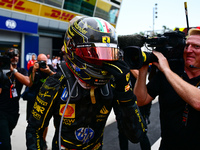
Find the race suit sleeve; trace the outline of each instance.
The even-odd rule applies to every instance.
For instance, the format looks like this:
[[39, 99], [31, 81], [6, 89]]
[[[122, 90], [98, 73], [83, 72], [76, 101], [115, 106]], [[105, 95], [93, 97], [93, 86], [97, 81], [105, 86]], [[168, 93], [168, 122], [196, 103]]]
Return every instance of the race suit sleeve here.
[[26, 141], [27, 149], [30, 150], [41, 150], [43, 145], [43, 131], [48, 125], [51, 118], [53, 114], [53, 109], [56, 107], [54, 107], [56, 104], [56, 97], [58, 94], [58, 90], [59, 92], [60, 85], [64, 77], [63, 75], [61, 76], [60, 76], [57, 74], [50, 76], [46, 79], [46, 81], [42, 86], [35, 100], [35, 102], [28, 121], [28, 125], [26, 129]]
[[[145, 122], [140, 112], [138, 105], [137, 106], [136, 96], [132, 94], [133, 92], [131, 88], [128, 93], [115, 91], [114, 92], [115, 97], [115, 101], [114, 100], [115, 105], [114, 105], [117, 110], [119, 110], [119, 111], [116, 115], [116, 116], [120, 122], [119, 122], [121, 129], [126, 137], [133, 143], [137, 143], [141, 141], [146, 135], [147, 127]], [[126, 98], [123, 97], [125, 96]]]
[[[124, 61], [114, 61], [116, 62], [108, 63], [104, 63], [104, 69], [114, 76], [114, 80], [113, 84], [114, 90], [114, 103], [116, 100], [119, 104], [114, 106], [119, 107], [118, 109], [120, 112], [121, 116], [120, 121], [120, 125], [122, 128], [123, 132], [126, 136], [131, 142], [136, 143], [140, 141], [145, 135], [146, 129], [146, 125], [142, 116], [136, 103], [137, 101], [136, 97], [133, 92], [130, 82], [130, 69]], [[118, 115], [117, 118], [119, 117]]]

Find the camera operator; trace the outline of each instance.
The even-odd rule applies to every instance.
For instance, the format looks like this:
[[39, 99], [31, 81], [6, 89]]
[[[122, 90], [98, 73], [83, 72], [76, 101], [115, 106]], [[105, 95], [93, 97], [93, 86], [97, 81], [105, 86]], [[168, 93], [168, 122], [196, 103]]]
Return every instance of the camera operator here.
[[135, 85], [134, 92], [138, 99], [138, 105], [144, 105], [150, 103], [158, 94], [159, 98], [160, 111], [161, 133], [162, 140], [161, 141], [160, 150], [181, 150], [196, 149], [200, 149], [200, 143], [199, 145], [200, 137], [200, 129], [199, 131], [200, 123], [200, 89], [199, 91], [200, 83], [200, 29], [191, 29], [188, 36], [186, 41], [186, 45], [184, 49], [183, 57], [184, 61], [184, 68], [181, 73], [177, 74], [170, 69], [170, 66], [167, 60], [162, 53], [153, 50], [153, 54], [158, 58], [158, 62], [153, 62], [153, 65], [157, 66], [160, 71], [154, 76], [146, 86], [146, 78], [148, 66], [143, 66], [139, 71], [139, 75]]
[[27, 85], [29, 84], [29, 80], [27, 71], [23, 68], [18, 68], [17, 66], [19, 59], [19, 50], [15, 48], [12, 48], [8, 49], [5, 56], [9, 56], [11, 64], [10, 65], [10, 71], [5, 74], [4, 77], [2, 84], [1, 82], [2, 91], [0, 95], [0, 149], [5, 150], [10, 150], [11, 148], [11, 140], [10, 135], [11, 137], [12, 132], [16, 125], [19, 117], [19, 103], [20, 95], [23, 85]]

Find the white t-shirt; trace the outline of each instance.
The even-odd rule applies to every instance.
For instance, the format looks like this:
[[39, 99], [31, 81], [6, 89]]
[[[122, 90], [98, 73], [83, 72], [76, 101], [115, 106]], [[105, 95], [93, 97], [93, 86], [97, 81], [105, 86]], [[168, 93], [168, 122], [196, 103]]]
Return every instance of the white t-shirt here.
[[57, 69], [57, 59], [53, 59], [55, 60], [52, 60], [52, 66], [55, 68], [53, 69]]
[[47, 62], [48, 65], [51, 65], [52, 64], [51, 59], [48, 59]]

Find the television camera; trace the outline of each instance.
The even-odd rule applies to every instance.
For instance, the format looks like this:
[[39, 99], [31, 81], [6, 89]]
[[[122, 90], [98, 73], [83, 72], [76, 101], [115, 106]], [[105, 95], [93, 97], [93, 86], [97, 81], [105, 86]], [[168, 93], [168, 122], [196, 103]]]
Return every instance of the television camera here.
[[[122, 36], [118, 36], [118, 41], [120, 49], [122, 49], [124, 53], [124, 59], [130, 67], [132, 69], [139, 69], [144, 65], [157, 61], [156, 55], [155, 57], [152, 52], [153, 50], [161, 52], [167, 59], [169, 61], [174, 61], [181, 60], [183, 56], [183, 54], [185, 43], [185, 33], [178, 31], [173, 31], [171, 32], [167, 32], [163, 34], [156, 37], [149, 38], [138, 34], [134, 35]], [[145, 45], [148, 51], [143, 51], [142, 52], [141, 47]]]

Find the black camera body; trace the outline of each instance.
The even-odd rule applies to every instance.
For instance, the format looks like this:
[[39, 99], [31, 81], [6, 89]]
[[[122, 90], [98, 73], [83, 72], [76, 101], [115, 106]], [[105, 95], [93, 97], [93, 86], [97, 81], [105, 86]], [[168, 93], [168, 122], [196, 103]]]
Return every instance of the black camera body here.
[[10, 71], [10, 66], [11, 60], [10, 62], [10, 57], [6, 55], [1, 55], [0, 58], [0, 70], [5, 69], [9, 69]]
[[6, 55], [1, 55], [0, 58], [0, 83], [3, 84], [4, 84], [4, 83], [6, 80], [7, 76], [6, 75], [10, 70], [10, 66], [11, 60], [10, 62], [10, 57]]
[[158, 37], [154, 38], [148, 38], [144, 41], [146, 42], [148, 47], [155, 47], [154, 51], [155, 50], [161, 52], [168, 60], [175, 59], [179, 59], [183, 57], [183, 53], [185, 45], [185, 33], [183, 32], [178, 31], [174, 31], [172, 32], [167, 32], [162, 35], [158, 35]]
[[19, 55], [19, 50], [15, 48], [12, 48], [13, 51], [9, 52], [11, 51], [6, 52], [5, 55], [0, 55], [0, 83], [3, 84], [4, 84], [5, 78], [6, 80], [6, 75], [10, 70], [10, 66], [11, 62], [10, 59], [14, 58], [14, 57]]
[[168, 61], [176, 61], [182, 59], [183, 59], [183, 55], [185, 44], [185, 33], [183, 32], [178, 31], [175, 31], [171, 32], [167, 32], [162, 35], [158, 35], [157, 37], [149, 38], [147, 37], [142, 39], [147, 48], [151, 48], [151, 50], [149, 51], [142, 51], [140, 46], [135, 45], [137, 46], [129, 46], [123, 49], [124, 53], [124, 61], [126, 61], [131, 68], [132, 69], [139, 69], [144, 65], [146, 65], [150, 63], [155, 62], [157, 61], [157, 57], [153, 55], [152, 50], [154, 50], [160, 52], [166, 57]]
[[13, 51], [10, 52], [9, 50], [6, 54], [10, 59], [15, 57], [16, 56], [20, 55], [19, 54], [19, 50], [15, 48], [14, 47]]
[[39, 61], [38, 64], [39, 64], [39, 68], [43, 68], [44, 70], [46, 67], [46, 62], [44, 61]]
[[18, 49], [13, 49], [13, 51], [11, 52], [9, 51], [4, 54], [6, 55], [0, 55], [0, 70], [5, 69], [10, 69], [10, 63], [11, 63], [10, 59], [14, 58], [14, 57], [19, 55], [19, 53]]

